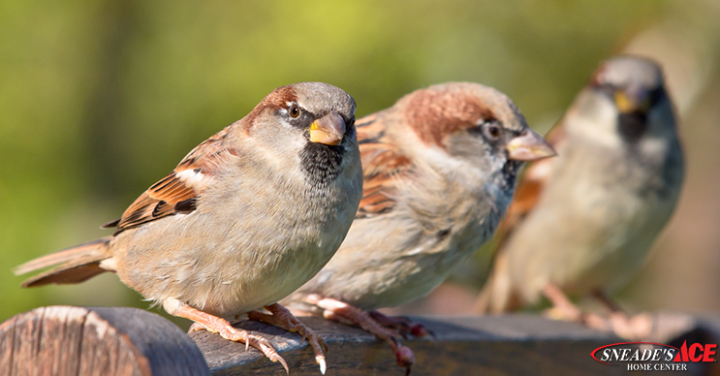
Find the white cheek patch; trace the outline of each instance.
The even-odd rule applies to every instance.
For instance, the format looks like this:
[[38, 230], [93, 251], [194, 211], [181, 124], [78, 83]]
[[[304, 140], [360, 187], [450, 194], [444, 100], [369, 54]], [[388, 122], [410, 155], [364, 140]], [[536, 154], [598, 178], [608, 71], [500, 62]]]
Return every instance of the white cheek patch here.
[[451, 173], [455, 171], [461, 170], [467, 167], [467, 162], [451, 157], [444, 151], [434, 146], [432, 146], [427, 148], [424, 152], [427, 155], [426, 160], [436, 167], [440, 169], [444, 174]]
[[[288, 129], [292, 129], [293, 127], [293, 125], [288, 122], [284, 120], [280, 120], [280, 122], [284, 128]], [[284, 112], [287, 113], [287, 111]]]
[[596, 144], [612, 148], [616, 148], [621, 146], [623, 142], [617, 131], [617, 110], [609, 103], [603, 103], [596, 108], [594, 113], [590, 117], [578, 116], [573, 116], [571, 121], [566, 124], [568, 132], [582, 136], [583, 139], [590, 140]]

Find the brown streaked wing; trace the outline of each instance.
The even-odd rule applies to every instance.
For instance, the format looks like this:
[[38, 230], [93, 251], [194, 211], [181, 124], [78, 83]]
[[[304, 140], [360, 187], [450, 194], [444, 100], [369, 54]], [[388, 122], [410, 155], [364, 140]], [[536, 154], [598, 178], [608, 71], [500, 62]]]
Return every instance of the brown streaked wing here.
[[392, 195], [396, 189], [394, 179], [401, 174], [407, 174], [413, 166], [410, 159], [400, 153], [397, 148], [385, 134], [385, 127], [379, 114], [372, 114], [357, 121], [357, 132], [364, 178], [363, 187], [363, 195], [355, 218], [364, 218], [386, 213], [392, 210], [396, 203]]
[[130, 205], [119, 220], [110, 222], [102, 227], [117, 227], [114, 235], [133, 227], [171, 215], [190, 213], [196, 209], [197, 199], [207, 185], [211, 183], [219, 167], [226, 163], [228, 158], [238, 155], [235, 150], [224, 145], [224, 140], [228, 132], [228, 127], [219, 132], [193, 149], [178, 165], [171, 173], [148, 189]]

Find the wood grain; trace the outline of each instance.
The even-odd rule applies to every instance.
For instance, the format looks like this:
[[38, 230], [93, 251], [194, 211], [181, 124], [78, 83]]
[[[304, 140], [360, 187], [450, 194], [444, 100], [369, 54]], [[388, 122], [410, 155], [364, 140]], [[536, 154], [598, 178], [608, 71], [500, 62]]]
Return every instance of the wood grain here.
[[[88, 308], [55, 306], [40, 308], [13, 317], [0, 325], [0, 375], [54, 375], [58, 376], [93, 375], [143, 376], [188, 375], [287, 375], [281, 366], [268, 360], [253, 348], [246, 351], [243, 344], [226, 341], [215, 334], [202, 331], [186, 335], [175, 325], [155, 314], [133, 308]], [[540, 375], [622, 375], [631, 373], [621, 367], [603, 365], [593, 360], [589, 354], [597, 347], [623, 341], [618, 338], [574, 324], [549, 320], [538, 316], [513, 315], [509, 316], [440, 317], [412, 318], [436, 333], [437, 341], [415, 338], [404, 343], [414, 351], [416, 359], [411, 375]], [[405, 370], [395, 365], [394, 355], [387, 344], [361, 330], [322, 319], [299, 318], [317, 332], [329, 345], [327, 375], [403, 375]], [[651, 340], [679, 347], [684, 343], [718, 343], [720, 339], [720, 318], [712, 316], [694, 316], [682, 314], [655, 313], [655, 326]], [[268, 338], [287, 362], [292, 376], [320, 375], [311, 350], [300, 336], [260, 322], [245, 320], [236, 325]], [[642, 372], [643, 375], [720, 375], [718, 363], [689, 364], [686, 372]]]
[[[435, 332], [438, 342], [427, 339], [411, 340], [406, 343], [415, 352], [416, 362], [411, 375], [611, 375], [624, 374], [621, 369], [600, 364], [590, 357], [591, 351], [600, 346], [618, 341], [614, 337], [593, 331], [578, 325], [548, 320], [535, 316], [517, 315], [509, 317], [413, 318]], [[328, 367], [327, 375], [404, 375], [404, 370], [395, 365], [394, 356], [387, 345], [361, 330], [318, 318], [300, 318], [324, 338], [330, 348], [327, 355]], [[222, 340], [219, 336], [205, 332], [195, 332], [190, 335], [204, 354], [214, 376], [245, 375], [286, 375], [282, 367], [267, 360], [254, 350], [246, 351], [243, 345]], [[257, 322], [245, 321], [239, 327], [261, 333], [271, 341], [288, 363], [292, 375], [320, 375], [313, 361], [312, 352], [306, 343], [300, 343], [300, 337]]]
[[155, 314], [134, 308], [88, 308], [61, 306], [39, 308], [16, 316], [0, 325], [0, 374], [16, 376], [28, 375], [149, 376], [211, 375], [202, 354], [188, 337], [175, 325]]

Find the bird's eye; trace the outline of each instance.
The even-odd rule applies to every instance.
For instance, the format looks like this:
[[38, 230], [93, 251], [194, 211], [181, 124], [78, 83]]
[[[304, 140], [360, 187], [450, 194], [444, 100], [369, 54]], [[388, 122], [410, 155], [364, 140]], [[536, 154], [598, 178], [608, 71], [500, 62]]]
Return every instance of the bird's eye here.
[[501, 128], [498, 124], [494, 123], [487, 123], [483, 125], [483, 130], [486, 137], [491, 140], [498, 140], [500, 137], [502, 132]]
[[288, 108], [288, 112], [291, 118], [296, 118], [300, 115], [300, 111], [299, 107], [295, 104], [293, 104]]

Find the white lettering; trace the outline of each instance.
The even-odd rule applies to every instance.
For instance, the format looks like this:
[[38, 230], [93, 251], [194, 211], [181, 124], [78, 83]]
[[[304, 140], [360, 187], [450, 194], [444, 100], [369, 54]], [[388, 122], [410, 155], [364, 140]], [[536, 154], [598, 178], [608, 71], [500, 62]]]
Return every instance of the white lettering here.
[[666, 349], [665, 357], [665, 361], [670, 362], [674, 359], [676, 354], [675, 354], [677, 350], [675, 349]]
[[666, 351], [665, 349], [655, 349], [654, 348], [653, 353], [651, 360], [655, 362], [659, 361], [661, 357], [662, 353]]
[[620, 360], [623, 361], [629, 361], [629, 355], [631, 351], [630, 349], [622, 349], [622, 354]]
[[620, 360], [621, 349], [612, 349], [612, 359], [615, 360]]
[[654, 370], [659, 371], [687, 371], [687, 364], [685, 363], [656, 363], [654, 366]]
[[643, 361], [647, 361], [651, 359], [653, 354], [653, 350], [649, 349], [644, 349], [642, 355], [641, 360]]
[[612, 361], [611, 360], [611, 350], [606, 348], [603, 352], [603, 353], [601, 357], [601, 361], [606, 362]]

